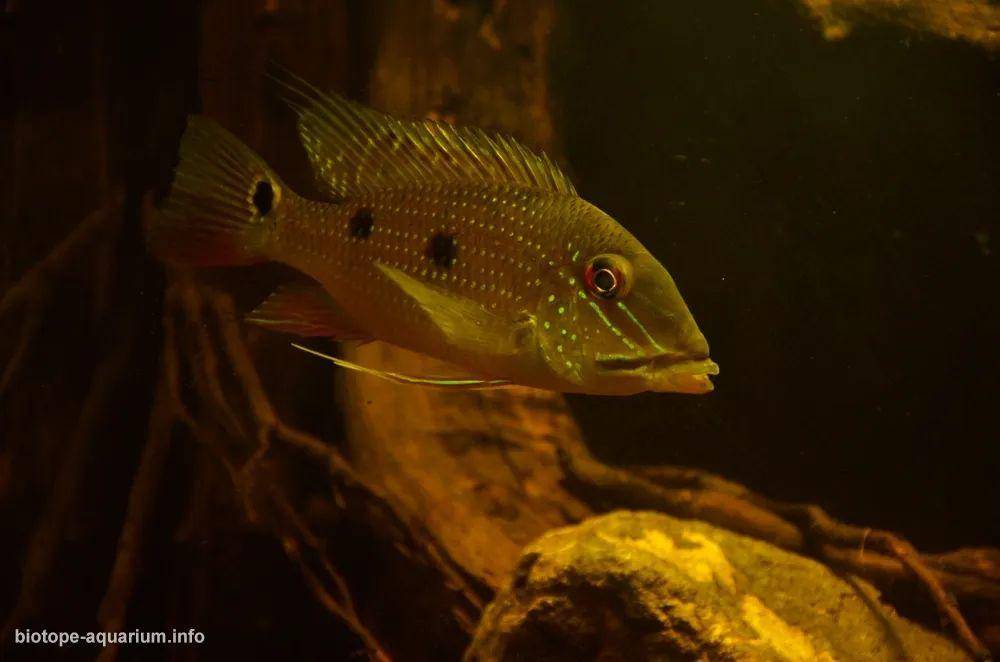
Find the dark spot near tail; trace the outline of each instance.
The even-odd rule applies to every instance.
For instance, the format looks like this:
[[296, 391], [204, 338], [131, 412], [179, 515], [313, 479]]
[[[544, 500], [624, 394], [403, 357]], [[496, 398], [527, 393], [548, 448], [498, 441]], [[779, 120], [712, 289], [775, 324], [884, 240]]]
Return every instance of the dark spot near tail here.
[[348, 225], [350, 235], [355, 238], [362, 239], [366, 239], [372, 234], [374, 223], [373, 215], [370, 209], [366, 208], [359, 208], [350, 219]]
[[453, 236], [442, 233], [437, 233], [429, 240], [427, 248], [427, 255], [432, 261], [436, 265], [443, 268], [450, 268], [454, 263], [457, 257], [457, 245]]
[[274, 193], [272, 185], [267, 181], [262, 180], [257, 183], [252, 199], [253, 204], [260, 216], [265, 216], [272, 210], [274, 198]]

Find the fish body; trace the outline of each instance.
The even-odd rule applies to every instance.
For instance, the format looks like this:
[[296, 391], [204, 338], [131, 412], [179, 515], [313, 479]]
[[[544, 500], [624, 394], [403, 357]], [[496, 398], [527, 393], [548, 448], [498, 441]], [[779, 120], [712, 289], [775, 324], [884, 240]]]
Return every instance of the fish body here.
[[169, 261], [190, 264], [244, 264], [272, 260], [289, 265], [314, 279], [319, 287], [281, 289], [248, 316], [249, 321], [300, 335], [383, 341], [446, 361], [487, 383], [508, 382], [567, 392], [626, 394], [648, 390], [702, 393], [712, 389], [708, 376], [718, 369], [708, 358], [708, 346], [666, 269], [625, 229], [605, 213], [578, 196], [569, 181], [546, 157], [534, 154], [512, 140], [442, 123], [400, 120], [320, 92], [296, 79], [283, 83], [294, 96], [300, 135], [320, 182], [335, 202], [311, 201], [294, 194], [258, 156], [210, 119], [190, 118], [172, 191], [150, 233], [155, 251]]

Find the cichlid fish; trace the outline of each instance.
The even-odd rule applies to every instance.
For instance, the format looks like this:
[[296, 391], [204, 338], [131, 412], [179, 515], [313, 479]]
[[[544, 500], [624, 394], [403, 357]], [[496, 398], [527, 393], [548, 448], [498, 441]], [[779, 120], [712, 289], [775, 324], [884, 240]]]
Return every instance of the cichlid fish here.
[[452, 363], [468, 376], [452, 379], [399, 375], [328, 357], [339, 365], [402, 382], [471, 388], [513, 383], [558, 391], [625, 395], [644, 391], [709, 392], [718, 367], [708, 357], [709, 347], [666, 269], [619, 222], [578, 196], [570, 181], [547, 156], [533, 153], [511, 138], [436, 121], [397, 119], [317, 89], [291, 75], [282, 83], [298, 116], [298, 132], [319, 181], [332, 201], [312, 201], [294, 194], [258, 155], [213, 121], [200, 115], [189, 117], [172, 188], [150, 229], [150, 246], [168, 263], [202, 266], [282, 262], [313, 278], [315, 285], [280, 288], [247, 317], [250, 322], [305, 337], [386, 342]]

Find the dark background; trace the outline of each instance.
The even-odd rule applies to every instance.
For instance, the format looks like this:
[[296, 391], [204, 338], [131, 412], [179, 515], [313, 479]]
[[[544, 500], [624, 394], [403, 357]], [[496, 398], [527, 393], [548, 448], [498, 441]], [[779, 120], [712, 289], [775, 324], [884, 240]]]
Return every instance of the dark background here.
[[559, 126], [577, 189], [632, 230], [672, 273], [721, 365], [715, 392], [705, 397], [646, 395], [623, 399], [573, 397], [573, 406], [589, 439], [607, 460], [630, 463], [667, 462], [709, 468], [773, 496], [818, 502], [849, 521], [899, 530], [929, 549], [1000, 542], [1000, 493], [997, 488], [1000, 309], [998, 154], [1000, 150], [1000, 70], [996, 57], [972, 46], [886, 27], [858, 27], [845, 41], [829, 43], [794, 2], [566, 3], [553, 53]]
[[[609, 462], [688, 464], [721, 473], [770, 496], [814, 501], [847, 521], [899, 530], [925, 550], [1000, 543], [996, 437], [1000, 324], [997, 166], [1000, 69], [995, 57], [971, 46], [887, 28], [859, 28], [843, 42], [827, 43], [793, 1], [735, 0], [728, 2], [562, 2], [552, 45], [555, 116], [566, 165], [582, 194], [621, 220], [669, 267], [723, 368], [714, 393], [704, 397], [647, 394], [628, 398], [570, 398], [589, 443]], [[246, 81], [206, 80], [200, 42], [203, 14], [220, 2], [7, 2], [0, 16], [0, 292], [12, 283], [101, 202], [112, 182], [125, 184], [128, 235], [115, 247], [128, 279], [111, 283], [108, 306], [131, 307], [139, 324], [134, 361], [112, 400], [118, 404], [96, 435], [79, 516], [67, 533], [44, 608], [27, 627], [90, 628], [109, 572], [131, 481], [146, 431], [160, 339], [162, 271], [139, 250], [138, 200], [144, 190], [166, 184], [185, 114], [198, 111], [208, 84], [241, 90]], [[190, 447], [171, 456], [161, 504], [150, 533], [128, 626], [158, 629], [165, 623], [195, 623], [213, 635], [203, 655], [254, 657], [356, 655], [357, 643], [315, 603], [273, 539], [240, 528], [238, 515], [215, 517], [224, 543], [180, 543], [173, 536], [192, 487]], [[58, 476], [55, 462], [73, 430], [77, 405], [101, 356], [119, 340], [118, 331], [88, 322], [87, 273], [61, 284], [29, 364], [31, 394], [7, 394], [0, 436], [0, 472], [10, 489], [0, 504], [0, 614], [16, 602], [25, 548]], [[338, 435], [328, 396], [334, 376], [324, 365], [303, 361], [302, 389], [275, 395], [283, 412], [295, 410], [304, 426], [331, 440]], [[353, 37], [342, 60], [316, 48], [316, 69], [343, 68], [344, 91], [363, 100], [368, 76], [363, 2], [348, 2], [345, 16]], [[284, 28], [274, 20], [233, 27], [232, 33], [279, 41]], [[288, 126], [289, 140], [274, 163], [303, 159]], [[355, 566], [383, 567], [365, 540]], [[258, 103], [281, 106], [262, 85]], [[375, 603], [395, 604], [400, 596], [368, 596]], [[19, 327], [7, 325], [3, 341], [14, 339]], [[333, 35], [316, 39], [336, 51]]]

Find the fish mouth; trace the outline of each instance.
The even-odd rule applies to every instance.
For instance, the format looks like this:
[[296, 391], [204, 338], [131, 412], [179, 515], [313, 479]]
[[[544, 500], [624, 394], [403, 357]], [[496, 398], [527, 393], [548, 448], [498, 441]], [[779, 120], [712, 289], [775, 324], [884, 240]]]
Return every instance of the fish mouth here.
[[598, 369], [611, 374], [634, 376], [646, 382], [651, 391], [676, 392], [698, 394], [710, 392], [714, 387], [709, 376], [719, 374], [719, 366], [706, 355], [696, 356], [661, 353], [647, 356], [618, 356], [600, 357], [595, 361]]

